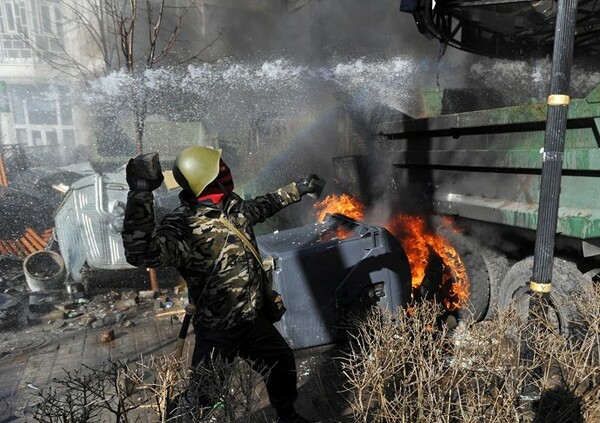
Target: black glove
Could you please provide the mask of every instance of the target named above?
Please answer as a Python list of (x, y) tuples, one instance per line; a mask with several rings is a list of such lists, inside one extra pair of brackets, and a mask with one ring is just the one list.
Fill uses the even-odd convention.
[(161, 168), (158, 153), (148, 153), (146, 154), (140, 154), (134, 158), (130, 159), (126, 167), (126, 179), (131, 191), (152, 191), (158, 188), (162, 183), (164, 179)]
[(308, 194), (314, 198), (318, 198), (322, 192), (323, 188), (326, 182), (318, 176), (314, 174), (310, 174), (307, 178), (303, 178), (296, 182), (297, 187), (299, 192), (301, 196)]

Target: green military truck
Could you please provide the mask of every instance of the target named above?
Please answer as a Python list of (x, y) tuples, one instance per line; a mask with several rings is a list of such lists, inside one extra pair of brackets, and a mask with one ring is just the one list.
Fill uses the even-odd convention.
[[(470, 308), (477, 320), (492, 317), (498, 308), (507, 308), (513, 299), (524, 306), (528, 293), (528, 283), (531, 276), (540, 192), (541, 167), (546, 157), (544, 146), (547, 106), (544, 102), (444, 114), (430, 113), (430, 117), (412, 118), (406, 116), (378, 124), (379, 139), (365, 162), (377, 168), (392, 170), (389, 196), (396, 199), (400, 209), (429, 216), (451, 216), (463, 232), (449, 236), (463, 259), (470, 279)], [(583, 98), (571, 99), (568, 115), (552, 280), (553, 288), (550, 298), (557, 324), (566, 329), (576, 316), (571, 296), (592, 282), (600, 265), (600, 85)]]
[[(544, 151), (548, 111), (546, 102), (519, 102), (506, 108), (500, 83), (495, 94), (464, 89), (462, 101), (457, 101), (457, 90), (425, 90), (412, 99), (421, 106), (417, 118), (394, 112), (367, 127), (370, 132), (376, 132), (376, 142), (360, 157), (358, 170), (341, 169), (350, 179), (344, 182), (349, 186), (368, 179), (372, 186), (377, 177), (378, 192), (370, 194), (372, 198), (386, 198), (394, 203), (394, 212), (427, 216), (432, 229), (440, 217), (451, 217), (462, 233), (448, 232), (447, 237), (459, 254), (467, 271), (470, 285), (468, 314), (476, 320), (491, 318), (498, 309), (507, 307), (514, 299), (524, 312), (528, 299), (540, 205), (541, 164), (550, 156)], [(569, 103), (554, 253), (552, 265), (552, 291), (549, 297), (556, 324), (568, 332), (576, 313), (573, 296), (599, 275), (600, 263), (600, 85)], [(400, 0), (399, 11), (411, 14), (419, 32), (429, 39), (439, 40), (443, 53), (448, 46), (484, 57), (526, 60), (546, 57), (553, 53), (555, 27), (559, 19), (558, 2), (550, 0), (531, 3), (514, 0), (501, 1)], [(573, 18), (574, 55), (580, 64), (592, 63), (595, 69), (600, 43), (600, 16), (593, 2), (578, 2)], [(428, 265), (427, 289), (435, 291), (436, 284), (435, 265)], [(558, 49), (565, 55), (565, 39)]]

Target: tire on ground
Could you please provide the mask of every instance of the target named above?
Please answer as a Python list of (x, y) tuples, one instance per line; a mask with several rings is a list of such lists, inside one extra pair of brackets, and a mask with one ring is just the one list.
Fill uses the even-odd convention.
[[(573, 295), (583, 292), (585, 288), (591, 284), (591, 279), (587, 279), (583, 276), (574, 263), (560, 258), (554, 258), (552, 276), (552, 290), (549, 295), (550, 312), (549, 317), (561, 333), (565, 335), (576, 335), (577, 323), (579, 316)], [(512, 265), (501, 282), (498, 297), (498, 306), (501, 311), (508, 308), (514, 303), (517, 308), (517, 312), (526, 320), (529, 295), (529, 283), (533, 269), (533, 257), (528, 257)]]
[(456, 250), (464, 264), (469, 280), (469, 306), (459, 314), (461, 318), (477, 322), (489, 317), (491, 311), (495, 309), (500, 281), (508, 268), (508, 261), (504, 255), (484, 245), (473, 238), (459, 233), (449, 233), (444, 235)]

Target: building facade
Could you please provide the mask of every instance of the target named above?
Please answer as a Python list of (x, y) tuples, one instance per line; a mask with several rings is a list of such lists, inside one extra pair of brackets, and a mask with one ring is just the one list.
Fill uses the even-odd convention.
[(78, 140), (72, 105), (68, 90), (69, 82), (66, 77), (40, 57), (40, 52), (49, 55), (62, 55), (65, 44), (63, 22), (59, 0), (0, 0), (0, 146), (19, 144), (27, 150), (39, 152), (32, 155), (33, 162), (43, 160), (44, 154), (40, 152), (51, 150), (57, 152), (62, 161), (68, 161), (70, 153), (76, 150)]
[[(93, 129), (96, 121), (80, 108), (76, 96), (81, 93), (82, 83), (125, 67), (119, 35), (110, 28), (118, 28), (119, 20), (124, 17), (127, 24), (127, 7), (135, 3), (100, 0), (0, 0), (0, 147), (17, 145), (25, 149), (35, 165), (43, 165), (50, 152), (59, 159), (59, 164), (72, 161), (75, 153), (83, 151), (96, 141), (98, 129)], [(185, 29), (185, 35), (173, 50), (174, 57), (189, 51), (200, 50), (212, 40), (222, 25), (226, 27), (223, 37), (203, 53), (207, 61), (251, 51), (258, 45), (269, 44), (270, 40), (263, 39), (267, 33), (257, 28), (273, 26), (280, 17), (307, 4), (311, 0), (262, 0), (251, 2), (240, 2), (233, 0), (168, 0), (171, 19), (165, 19), (165, 29), (161, 36), (168, 38), (168, 27), (178, 21), (176, 9), (186, 10), (186, 18), (181, 24)], [(136, 28), (136, 43), (148, 42), (144, 13)], [(145, 54), (147, 46), (138, 43), (135, 51)], [(246, 37), (253, 22), (253, 36)], [(155, 0), (150, 5), (159, 5), (161, 1)], [(121, 120), (128, 115), (119, 113)], [(102, 21), (107, 28), (99, 28)]]

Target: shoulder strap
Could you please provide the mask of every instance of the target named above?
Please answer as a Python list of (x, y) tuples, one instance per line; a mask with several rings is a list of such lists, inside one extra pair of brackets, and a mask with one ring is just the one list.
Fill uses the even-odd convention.
[(218, 220), (220, 221), (239, 237), (242, 242), (247, 246), (257, 260), (261, 267), (265, 270), (262, 259), (260, 255), (254, 246), (247, 237), (228, 220), (225, 216), (221, 215)]

